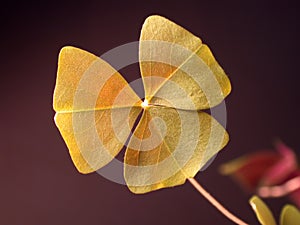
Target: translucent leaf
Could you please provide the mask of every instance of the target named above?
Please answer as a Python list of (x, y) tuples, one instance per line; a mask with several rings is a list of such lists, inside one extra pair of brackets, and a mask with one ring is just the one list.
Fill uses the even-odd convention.
[(141, 102), (137, 95), (133, 91), (121, 75), (105, 62), (99, 58), (85, 51), (72, 47), (66, 47), (61, 50), (58, 65), (58, 71), (53, 104), (56, 112), (55, 121), (67, 145), (76, 168), (82, 173), (87, 173), (95, 171), (108, 163), (116, 156), (123, 146), (129, 135), (135, 120), (141, 110), (139, 106)]
[(150, 107), (144, 111), (142, 117), (129, 143), (129, 146), (126, 151), (125, 160), (125, 179), (131, 191), (135, 193), (144, 193), (165, 187), (169, 187), (182, 184), (188, 178), (193, 177), (208, 160), (227, 144), (228, 140), (228, 135), (222, 126), (209, 115), (203, 112), (178, 110), (171, 108)]
[[(151, 104), (167, 106), (182, 109), (206, 109), (214, 106), (220, 103), (231, 91), (231, 86), (228, 78), (222, 69), (216, 61), (208, 47), (202, 43), (200, 39), (183, 28), (163, 17), (159, 16), (151, 16), (146, 19), (143, 25), (140, 38), (140, 47), (139, 51), (141, 72), (144, 82), (146, 98)], [(173, 91), (174, 84), (184, 90), (184, 92)], [(187, 97), (193, 101), (193, 106), (185, 104)]]

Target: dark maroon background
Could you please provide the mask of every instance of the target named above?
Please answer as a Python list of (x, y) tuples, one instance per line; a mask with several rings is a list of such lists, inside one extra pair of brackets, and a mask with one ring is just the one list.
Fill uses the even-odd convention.
[[(296, 150), (300, 150), (299, 133), (299, 58), (299, 8), (295, 3), (287, 1), (280, 3), (273, 1), (266, 2), (244, 1), (172, 1), (160, 2), (152, 1), (130, 2), (123, 1), (110, 3), (102, 1), (76, 3), (72, 1), (65, 3), (57, 2), (32, 4), (28, 2), (22, 4), (15, 2), (1, 4), (1, 105), (0, 206), (0, 224), (82, 225), (143, 224), (191, 224), (231, 224), (197, 193), (189, 183), (175, 188), (166, 189), (143, 195), (134, 195), (124, 186), (111, 182), (96, 174), (82, 175), (78, 173), (72, 163), (65, 145), (53, 122), (52, 95), (55, 83), (58, 51), (65, 45), (75, 45), (99, 55), (119, 45), (138, 40), (141, 26), (145, 18), (151, 14), (159, 14), (167, 17), (199, 36), (210, 46), (219, 62), (232, 79), (233, 93), (227, 98), (228, 116), (228, 130), (231, 136), (230, 143), (205, 172), (200, 172), (196, 177), (212, 194), (238, 215), (251, 223), (255, 223), (255, 218), (247, 202), (249, 195), (243, 193), (238, 186), (229, 179), (218, 174), (217, 169), (220, 164), (248, 152), (261, 148), (270, 147), (274, 138), (279, 137)], [(267, 201), (276, 214), (287, 199)], [(134, 66), (129, 74), (123, 74), (129, 82), (140, 76)]]

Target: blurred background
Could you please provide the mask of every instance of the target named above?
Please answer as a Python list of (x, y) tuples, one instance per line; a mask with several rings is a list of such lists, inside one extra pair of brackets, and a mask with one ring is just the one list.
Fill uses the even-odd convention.
[[(1, 4), (1, 80), (0, 84), (1, 102), (0, 120), (1, 124), (0, 171), (0, 224), (41, 224), (104, 225), (123, 224), (190, 224), (232, 224), (203, 199), (189, 183), (173, 188), (165, 189), (142, 195), (134, 195), (126, 187), (109, 181), (95, 173), (88, 175), (80, 175), (73, 165), (66, 147), (53, 121), (52, 96), (55, 84), (58, 52), (64, 45), (72, 45), (100, 55), (113, 48), (129, 42), (138, 40), (141, 26), (145, 18), (152, 14), (159, 14), (168, 18), (200, 37), (210, 47), (218, 61), (230, 77), (233, 88), (231, 95), (226, 99), (228, 114), (228, 129), (231, 141), (207, 170), (198, 173), (196, 179), (227, 207), (249, 223), (256, 224), (256, 219), (248, 204), (249, 195), (244, 193), (230, 178), (221, 176), (218, 172), (218, 168), (221, 164), (244, 154), (261, 149), (272, 148), (272, 143), (275, 138), (279, 138), (298, 152), (300, 148), (299, 135), (299, 59), (299, 8), (295, 2), (257, 1), (172, 1), (89, 1), (49, 2), (41, 1), (37, 3), (11, 1)], [(287, 199), (273, 199), (267, 201), (277, 217), (280, 209)], [(139, 78), (138, 65), (127, 68), (124, 77), (129, 81)]]

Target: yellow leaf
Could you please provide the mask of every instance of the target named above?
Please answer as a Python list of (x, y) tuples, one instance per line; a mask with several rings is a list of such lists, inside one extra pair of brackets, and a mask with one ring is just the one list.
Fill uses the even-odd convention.
[(59, 56), (57, 78), (54, 93), (54, 99), (53, 103), (55, 112), (64, 112), (83, 111), (99, 109), (115, 108), (136, 106), (140, 106), (141, 101), (122, 76), (113, 68), (103, 60), (96, 56), (83, 50), (73, 47), (65, 47), (61, 49)]
[(221, 125), (209, 115), (203, 112), (179, 110), (171, 108), (162, 108), (158, 106), (154, 106), (144, 110), (142, 117), (133, 135), (130, 140), (125, 157), (125, 180), (131, 191), (135, 193), (143, 193), (166, 187), (178, 185), (184, 183), (186, 179), (194, 176), (207, 161), (221, 149), (225, 146), (228, 141), (228, 135)]
[(123, 146), (129, 135), (134, 122), (141, 110), (140, 106), (141, 102), (137, 95), (133, 91), (121, 75), (105, 62), (99, 58), (85, 51), (72, 47), (66, 47), (61, 50), (58, 65), (58, 71), (53, 104), (56, 112), (55, 121), (68, 147), (72, 159), (77, 169), (82, 173), (87, 173), (95, 171), (108, 163), (116, 156)]
[[(200, 39), (183, 28), (163, 17), (159, 16), (151, 16), (146, 19), (143, 25), (140, 38), (140, 47), (139, 52), (141, 73), (144, 82), (146, 98), (150, 104), (159, 105), (191, 110), (192, 109), (205, 109), (213, 107), (218, 104), (230, 93), (231, 89), (230, 81), (215, 59), (207, 46), (203, 44)], [(191, 105), (185, 104), (188, 97), (194, 103)], [(184, 90), (183, 92), (174, 91), (174, 87)]]
[(299, 225), (300, 223), (300, 213), (298, 209), (295, 206), (291, 205), (285, 205), (281, 212), (280, 219), (280, 225)]
[(257, 196), (253, 196), (250, 200), (249, 202), (257, 217), (259, 221), (262, 225), (276, 225), (276, 223), (271, 211), (270, 210), (266, 204), (258, 197)]

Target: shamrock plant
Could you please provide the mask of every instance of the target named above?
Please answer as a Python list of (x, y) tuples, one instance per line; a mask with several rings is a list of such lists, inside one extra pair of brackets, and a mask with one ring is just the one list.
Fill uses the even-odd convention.
[[(222, 103), (225, 98), (231, 91), (231, 85), (229, 79), (214, 57), (208, 46), (202, 43), (202, 40), (180, 26), (161, 16), (155, 15), (147, 18), (142, 26), (139, 43), (138, 56), (144, 92), (143, 97), (128, 83), (119, 72), (119, 68), (102, 58), (78, 48), (69, 46), (62, 48), (59, 55), (57, 77), (54, 94), (53, 107), (56, 112), (55, 122), (69, 150), (73, 163), (79, 172), (85, 174), (97, 171), (113, 161), (125, 145), (126, 149), (123, 164), (124, 176), (126, 184), (131, 192), (141, 194), (164, 188), (171, 187), (183, 184), (187, 180), (222, 213), (236, 224), (247, 224), (228, 211), (203, 188), (194, 178), (198, 171), (206, 165), (229, 141), (229, 137), (225, 129), (213, 116), (213, 107)], [(272, 225), (274, 221), (261, 202), (255, 199), (251, 202), (255, 207), (261, 221), (269, 220)], [(290, 213), (295, 209), (288, 207), (282, 217), (284, 221), (289, 221)], [(284, 173), (284, 169), (280, 167), (280, 162), (275, 160), (276, 156), (272, 162), (279, 163), (276, 168)], [(204, 111), (210, 109), (211, 115)]]

